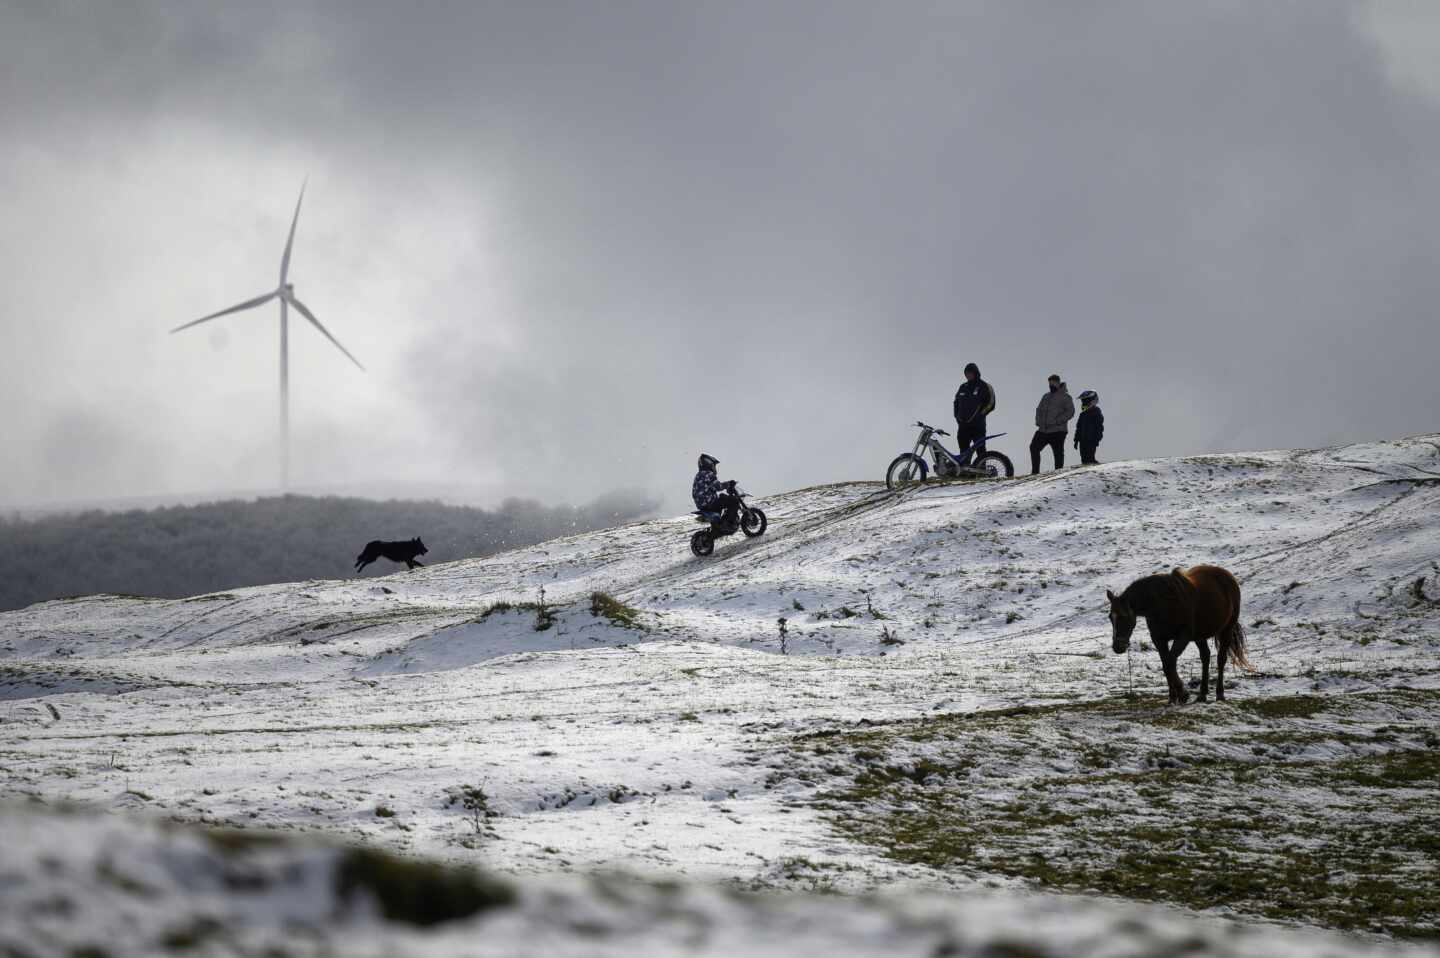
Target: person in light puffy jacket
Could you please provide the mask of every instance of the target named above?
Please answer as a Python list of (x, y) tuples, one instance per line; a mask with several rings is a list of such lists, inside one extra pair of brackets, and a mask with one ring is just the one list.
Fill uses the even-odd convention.
[(722, 512), (727, 522), (733, 522), (740, 499), (734, 495), (735, 481), (720, 482), (716, 468), (719, 461), (715, 457), (702, 453), (697, 462), (698, 470), (692, 482), (692, 499), (697, 509), (703, 512)]
[(1048, 390), (1037, 405), (1035, 417), (1036, 431), (1029, 446), (1032, 466), (1032, 475), (1039, 473), (1041, 451), (1047, 444), (1052, 448), (1055, 470), (1063, 469), (1064, 457), (1064, 444), (1068, 429), (1068, 424), (1075, 414), (1074, 405), (1066, 386), (1058, 374), (1052, 374), (1048, 379)]
[(1098, 464), (1095, 455), (1104, 432), (1104, 417), (1098, 402), (1098, 394), (1093, 390), (1087, 389), (1079, 394), (1082, 408), (1076, 422), (1074, 445), (1080, 452), (1082, 465)]

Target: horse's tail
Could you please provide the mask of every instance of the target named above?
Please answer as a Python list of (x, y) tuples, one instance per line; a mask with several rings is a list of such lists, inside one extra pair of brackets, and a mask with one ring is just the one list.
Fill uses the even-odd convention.
[(1236, 619), (1228, 626), (1223, 634), (1228, 662), (1254, 672), (1255, 668), (1248, 659), (1247, 654), (1244, 630), (1237, 613)]

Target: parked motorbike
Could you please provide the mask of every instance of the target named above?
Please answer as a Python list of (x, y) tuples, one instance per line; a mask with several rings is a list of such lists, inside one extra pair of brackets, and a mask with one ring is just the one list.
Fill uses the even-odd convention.
[[(1014, 477), (1014, 466), (1010, 459), (1000, 452), (988, 449), (976, 454), (973, 443), (956, 453), (952, 453), (943, 446), (938, 437), (951, 435), (944, 430), (917, 421), (915, 425), (921, 429), (912, 452), (902, 454), (894, 459), (886, 471), (886, 486), (893, 491), (909, 488), (925, 482), (932, 467), (925, 460), (923, 453), (928, 450), (936, 479), (968, 479)], [(985, 436), (985, 441), (998, 438), (1007, 433)]]

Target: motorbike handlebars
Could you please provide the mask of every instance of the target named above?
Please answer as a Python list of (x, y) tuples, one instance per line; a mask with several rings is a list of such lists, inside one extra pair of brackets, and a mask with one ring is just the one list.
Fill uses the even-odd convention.
[(923, 429), (927, 429), (937, 435), (947, 437), (951, 435), (947, 431), (931, 426), (920, 421), (916, 421), (915, 425)]

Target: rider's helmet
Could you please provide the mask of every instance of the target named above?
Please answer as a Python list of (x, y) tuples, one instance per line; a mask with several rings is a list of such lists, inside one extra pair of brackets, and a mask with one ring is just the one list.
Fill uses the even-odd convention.
[(703, 453), (698, 457), (698, 468), (703, 471), (714, 471), (716, 465), (718, 465), (719, 460), (709, 454)]
[(1098, 401), (1098, 395), (1096, 391), (1088, 389), (1080, 393), (1079, 398), (1083, 407), (1088, 406)]

